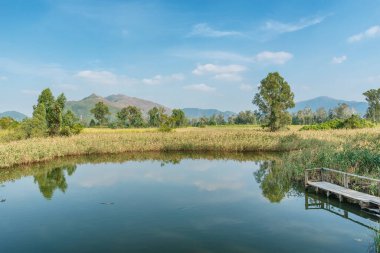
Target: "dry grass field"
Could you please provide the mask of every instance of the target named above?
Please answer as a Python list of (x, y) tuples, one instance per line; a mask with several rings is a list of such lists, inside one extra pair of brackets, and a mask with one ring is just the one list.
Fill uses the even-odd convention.
[[(380, 128), (352, 130), (306, 131), (299, 131), (299, 126), (293, 126), (288, 130), (273, 133), (256, 126), (220, 126), (216, 127), (194, 128), (180, 128), (166, 133), (160, 132), (156, 129), (86, 129), (79, 135), (68, 137), (39, 138), (15, 141), (0, 141), (0, 167), (8, 167), (20, 164), (26, 164), (43, 161), (51, 160), (57, 157), (73, 156), (95, 154), (115, 154), (129, 152), (151, 152), (184, 151), (199, 152), (212, 151), (229, 153), (234, 152), (280, 152), (295, 151), (294, 154), (301, 152), (306, 155), (309, 151), (310, 156), (306, 162), (315, 164), (335, 161), (344, 154), (353, 150), (366, 150), (372, 155), (379, 155), (380, 145)], [(9, 133), (0, 131), (0, 140)], [(343, 157), (339, 163), (346, 162)], [(351, 167), (351, 162), (345, 166)]]

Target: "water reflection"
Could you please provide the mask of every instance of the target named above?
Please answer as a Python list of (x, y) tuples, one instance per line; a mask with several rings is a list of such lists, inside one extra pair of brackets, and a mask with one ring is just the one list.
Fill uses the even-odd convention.
[(322, 196), (305, 193), (291, 171), (283, 169), (283, 160), (277, 154), (163, 153), (139, 154), (131, 153), (120, 155), (64, 158), (47, 163), (8, 169), (0, 171), (0, 184), (6, 184), (0, 195), (8, 194), (6, 203), (0, 207), (2, 213), (0, 237), (4, 238), (2, 248), (6, 252), (163, 252), (364, 252), (373, 239), (367, 232), (376, 227), (376, 218), (370, 218), (362, 211), (333, 199), (327, 200)]
[(56, 167), (51, 169), (38, 171), (36, 175), (34, 175), (34, 182), (38, 184), (39, 189), (43, 196), (47, 199), (51, 199), (55, 190), (59, 189), (64, 193), (68, 187), (65, 176), (65, 170), (68, 176), (73, 175), (76, 169), (76, 165), (68, 165), (66, 166)]

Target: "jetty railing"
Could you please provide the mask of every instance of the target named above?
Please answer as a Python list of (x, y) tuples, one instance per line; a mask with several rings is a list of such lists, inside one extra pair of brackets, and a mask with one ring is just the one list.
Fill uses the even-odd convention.
[(376, 179), (345, 172), (333, 169), (325, 168), (316, 168), (312, 169), (305, 169), (305, 186), (310, 181), (322, 181), (332, 183), (350, 189), (380, 197), (380, 180)]

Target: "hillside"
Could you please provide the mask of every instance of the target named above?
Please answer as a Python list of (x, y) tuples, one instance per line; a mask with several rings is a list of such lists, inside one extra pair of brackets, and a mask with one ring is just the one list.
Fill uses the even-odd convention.
[(5, 111), (7, 112), (0, 113), (0, 118), (5, 117), (10, 117), (18, 121), (22, 121), (24, 119), (28, 117), (26, 115), (16, 111)]
[(295, 107), (290, 110), (292, 112), (296, 112), (303, 109), (307, 107), (309, 107), (314, 111), (321, 107), (324, 107), (327, 111), (339, 105), (340, 104), (345, 103), (355, 110), (358, 114), (363, 115), (365, 114), (368, 106), (366, 102), (350, 101), (343, 100), (331, 98), (326, 96), (320, 96), (322, 97), (317, 97), (309, 100), (301, 101), (296, 103)]
[(223, 112), (216, 109), (208, 109), (190, 108), (185, 108), (181, 109), (183, 110), (187, 118), (192, 118), (209, 117), (213, 115), (217, 115), (222, 114), (224, 117), (226, 119), (231, 116), (235, 114), (234, 112), (228, 111)]
[(123, 108), (129, 106), (135, 106), (141, 109), (145, 115), (152, 107), (164, 107), (167, 112), (171, 112), (171, 109), (157, 103), (146, 100), (141, 99), (120, 94), (107, 96), (108, 97), (103, 97), (93, 94), (79, 101), (68, 101), (66, 104), (66, 108), (73, 111), (78, 117), (82, 118), (83, 121), (88, 122), (94, 117), (90, 112), (91, 109), (94, 108), (95, 104), (99, 102), (103, 102), (109, 107), (111, 114), (112, 112), (111, 118), (115, 118), (115, 114)]

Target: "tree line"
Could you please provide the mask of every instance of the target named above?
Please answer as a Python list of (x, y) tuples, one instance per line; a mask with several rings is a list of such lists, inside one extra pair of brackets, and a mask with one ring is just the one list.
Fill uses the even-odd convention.
[[(252, 102), (259, 109), (254, 111), (249, 110), (243, 111), (226, 119), (221, 113), (207, 117), (203, 117), (196, 119), (188, 119), (183, 111), (179, 109), (173, 109), (169, 115), (163, 107), (152, 107), (145, 116), (141, 109), (135, 106), (127, 106), (116, 113), (116, 120), (110, 121), (110, 110), (104, 102), (99, 102), (90, 110), (94, 117), (89, 123), (88, 127), (103, 127), (120, 128), (157, 127), (163, 131), (169, 131), (173, 128), (188, 126), (202, 127), (207, 125), (246, 124), (258, 124), (272, 131), (276, 131), (291, 124), (298, 125), (313, 125), (324, 124), (321, 129), (327, 126), (346, 126), (351, 125), (355, 127), (370, 126), (364, 120), (374, 123), (380, 123), (380, 89), (371, 89), (363, 93), (368, 104), (367, 112), (362, 119), (346, 104), (340, 104), (335, 108), (328, 111), (322, 107), (313, 112), (309, 107), (292, 114), (288, 111), (295, 106), (293, 93), (290, 86), (278, 72), (268, 74), (260, 83), (258, 91), (253, 98)], [(72, 111), (65, 109), (66, 97), (62, 92), (56, 99), (50, 89), (44, 89), (38, 97), (37, 103), (33, 108), (33, 116), (24, 120), (20, 123), (8, 117), (0, 119), (0, 129), (15, 129), (16, 137), (20, 139), (24, 138), (63, 135), (67, 136), (80, 133), (84, 126)]]

